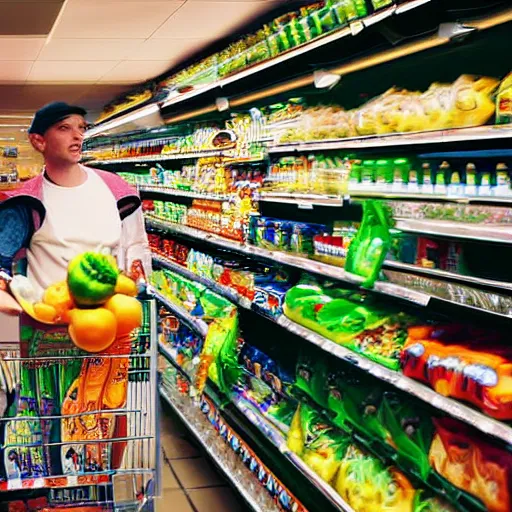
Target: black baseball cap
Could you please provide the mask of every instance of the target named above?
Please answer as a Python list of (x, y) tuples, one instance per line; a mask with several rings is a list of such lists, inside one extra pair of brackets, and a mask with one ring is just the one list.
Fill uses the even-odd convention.
[(53, 102), (44, 106), (36, 112), (28, 132), (30, 134), (36, 134), (43, 135), (52, 126), (58, 122), (74, 114), (85, 116), (88, 112), (84, 109), (77, 106), (73, 106), (63, 102)]

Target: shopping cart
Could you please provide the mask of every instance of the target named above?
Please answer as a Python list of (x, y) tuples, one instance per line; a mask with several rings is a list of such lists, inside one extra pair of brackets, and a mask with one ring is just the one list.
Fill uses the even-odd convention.
[(157, 362), (156, 307), (154, 300), (143, 301), (144, 318), (142, 327), (123, 343), (124, 352), (92, 355), (81, 351), (62, 339), (62, 331), (29, 332), (27, 341), (27, 326), (21, 325), (21, 342), (0, 343), (0, 436), (2, 449), (0, 453), (0, 502), (19, 501), (20, 510), (34, 510), (45, 507), (87, 506), (100, 510), (151, 511), (159, 491), (159, 466)]

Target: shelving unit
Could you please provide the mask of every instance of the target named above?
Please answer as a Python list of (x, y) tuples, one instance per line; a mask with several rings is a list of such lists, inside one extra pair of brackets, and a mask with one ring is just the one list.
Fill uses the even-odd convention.
[[(284, 252), (272, 251), (246, 244), (229, 240), (219, 236), (186, 226), (167, 222), (148, 216), (146, 220), (148, 226), (170, 232), (174, 234), (220, 247), (237, 253), (256, 258), (293, 267), (354, 286), (361, 286), (362, 278), (356, 275), (348, 273), (344, 269), (303, 257)], [(378, 281), (370, 291), (382, 294), (389, 297), (401, 299), (419, 306), (426, 307), (434, 301), (465, 309), (469, 312), (477, 310), (488, 315), (505, 319), (512, 319), (512, 312), (508, 314), (490, 310), (484, 310), (472, 305), (466, 305), (461, 301), (457, 301), (455, 296), (452, 300), (416, 289), (389, 282)], [(484, 281), (474, 278), (467, 281), (468, 285), (477, 285), (488, 286)], [(413, 269), (390, 262), (390, 267), (399, 270)], [(440, 272), (435, 277), (442, 278), (444, 274)], [(505, 291), (511, 288), (505, 285)], [(465, 280), (462, 275), (459, 280)]]
[(512, 136), (512, 129), (508, 126), (482, 126), (484, 127), (453, 129), (427, 132), (391, 134), (376, 136), (364, 136), (353, 138), (283, 144), (270, 145), (268, 149), (269, 154), (287, 154), (297, 152), (309, 152), (337, 150), (347, 150), (370, 149), (388, 147), (398, 148), (405, 146), (425, 146), (458, 142), (466, 142), (492, 140), (509, 140)]
[[(304, 327), (284, 316), (280, 317), (274, 320), (267, 318), (292, 333), (304, 339), (335, 357), (360, 369), (387, 383), (420, 399), (435, 408), (472, 426), (478, 430), (508, 443), (512, 444), (512, 426), (489, 417), (455, 400), (443, 396), (430, 388), (407, 377), (398, 372), (385, 367)], [(205, 278), (200, 278), (188, 270), (161, 257), (154, 256), (154, 262), (178, 274), (201, 283), (243, 308), (258, 312), (246, 298), (236, 298), (236, 293), (231, 290)]]
[[(231, 484), (240, 494), (248, 505), (256, 512), (267, 512), (268, 509), (263, 508), (259, 505), (258, 500), (245, 485), (241, 484), (234, 474), (228, 470), (228, 465), (226, 459), (221, 455), (221, 451), (218, 446), (213, 446), (205, 441), (202, 434), (196, 428), (192, 419), (188, 416), (186, 412), (178, 407), (172, 397), (160, 386), (160, 395), (172, 409), (203, 449), (213, 461), (217, 467), (228, 480)], [(222, 441), (220, 435), (218, 439), (219, 445)], [(190, 407), (194, 407), (191, 403)], [(240, 462), (241, 468), (243, 467)]]
[[(181, 283), (169, 273), (201, 284), (196, 300), (212, 291), (238, 307), (239, 351), (235, 354), (240, 367), (249, 369), (255, 357), (261, 371), (246, 371), (274, 391), (284, 382), (291, 387), (300, 379), (297, 364), (304, 355), (315, 355), (321, 362), (325, 356), (324, 373), (351, 369), (362, 384), (384, 390), (413, 411), (398, 411), (398, 404), (389, 405), (393, 421), (396, 420), (396, 432), (380, 416), (377, 418), (394, 442), (393, 434), (410, 436), (410, 445), (405, 450), (399, 443), (379, 444), (350, 418), (355, 430), (347, 438), (389, 467), (396, 466), (415, 488), (459, 504), (462, 510), (481, 509), (476, 502), (484, 499), (450, 479), (431, 461), (437, 455), (430, 452), (432, 440), (419, 439), (425, 433), (440, 431), (437, 422), (452, 417), (462, 432), (468, 426), (475, 444), (485, 441), (505, 453), (512, 446), (512, 423), (497, 420), (465, 402), (444, 395), (442, 387), (430, 387), (404, 375), (401, 370), (391, 369), (368, 358), (373, 349), (379, 354), (387, 354), (388, 345), (381, 350), (365, 345), (391, 343), (393, 361), (398, 361), (407, 328), (390, 326), (391, 336), (401, 337), (390, 342), (386, 334), (369, 335), (357, 351), (336, 343), (283, 315), (282, 301), (287, 288), (281, 286), (283, 275), (289, 274), (292, 285), (299, 282), (299, 275), (320, 283), (330, 299), (331, 285), (372, 295), (370, 302), (415, 316), (416, 327), (459, 323), (506, 332), (512, 319), (512, 284), (507, 281), (506, 259), (512, 247), (512, 218), (507, 209), (512, 205), (512, 191), (503, 170), (512, 157), (507, 145), (512, 140), (512, 124), (281, 143), (280, 141), (343, 135), (342, 131), (329, 135), (314, 126), (323, 105), (337, 105), (351, 113), (362, 112), (360, 104), (385, 92), (392, 77), (397, 87), (404, 87), (404, 97), (434, 85), (453, 84), (468, 59), (460, 58), (466, 46), (471, 49), (471, 68), (461, 72), (503, 78), (506, 65), (489, 62), (479, 65), (474, 55), (482, 56), (488, 48), (495, 49), (506, 28), (497, 26), (512, 23), (512, 9), (469, 9), (481, 13), (465, 20), (458, 3), (455, 10), (437, 0), (403, 1), (275, 58), (184, 93), (173, 90), (168, 98), (97, 126), (88, 134), (90, 139), (114, 129), (117, 137), (123, 126), (131, 126), (134, 117), (158, 115), (160, 122), (177, 127), (166, 129), (168, 133), (189, 133), (191, 123), (225, 122), (226, 130), (236, 125), (234, 118), (251, 124), (251, 130), (241, 131), (239, 148), (221, 151), (208, 146), (202, 151), (94, 161), (90, 163), (114, 171), (145, 167), (156, 162), (187, 161), (187, 165), (203, 157), (219, 157), (219, 176), (210, 168), (204, 177), (207, 184), (189, 178), (192, 172), (188, 166), (186, 183), (196, 190), (180, 190), (162, 185), (169, 181), (164, 177), (136, 178), (142, 199), (147, 199), (146, 226), (153, 231), (155, 268), (168, 270), (158, 275), (164, 281)], [(269, 234), (268, 245), (245, 244), (215, 233), (225, 233), (234, 237), (248, 229), (248, 212), (257, 210), (266, 221), (255, 227), (265, 233), (282, 228), (281, 238), (301, 232), (302, 225), (310, 223), (316, 225), (307, 233), (324, 233), (316, 240), (323, 254), (334, 257), (346, 249), (360, 219), (361, 205), (378, 199), (384, 208), (388, 206), (394, 221), (387, 226), (398, 245), (389, 250), (377, 280), (369, 290), (363, 286), (363, 277), (315, 259), (309, 245), (302, 254), (266, 249), (287, 246), (291, 252), (297, 245)], [(281, 428), (281, 419), (275, 421), (267, 411), (256, 407), (260, 390), (255, 387), (255, 399), (252, 394), (252, 383), (236, 395), (238, 383), (221, 391), (211, 383), (206, 386), (203, 398), (206, 410), (222, 394), (217, 412), (233, 428), (247, 435), (258, 435), (268, 444), (252, 446), (266, 464), (265, 456), (289, 466), (291, 474), (303, 478), (303, 496), (316, 491), (335, 511), (357, 512), (307, 464), (306, 449), (297, 455), (287, 445), (286, 427)], [(225, 284), (240, 268), (266, 284), (256, 289), (255, 301), (205, 275), (198, 275), (176, 261), (184, 262), (188, 250), (194, 249), (198, 264), (214, 261), (218, 272), (224, 272), (222, 281)], [(218, 465), (226, 464), (187, 414), (183, 398), (159, 390)], [(153, 295), (194, 332), (206, 338), (209, 326), (163, 295), (152, 289)], [(295, 341), (292, 356), (285, 362), (279, 344), (258, 329), (268, 329), (277, 338)], [(342, 77), (332, 90), (315, 87), (319, 70)], [(335, 307), (321, 318), (321, 304), (307, 303), (316, 310), (311, 314), (323, 325), (337, 322)], [(366, 177), (348, 172), (350, 163), (383, 160), (381, 166), (365, 167)], [(217, 230), (214, 233), (165, 220), (167, 218), (184, 218), (189, 204), (194, 201), (189, 224)], [(160, 352), (174, 369), (184, 372), (177, 362), (178, 351), (161, 344)], [(401, 416), (425, 413), (412, 435), (406, 431)], [(232, 480), (253, 510), (265, 510), (249, 490)], [(280, 134), (278, 129), (295, 129), (294, 121), (275, 120), (303, 114), (306, 129)], [(466, 379), (482, 377), (463, 373), (466, 362), (456, 354), (449, 362)], [(494, 250), (501, 258), (495, 269), (485, 267), (481, 260)], [(334, 410), (324, 404), (323, 408), (310, 392), (303, 403), (316, 402), (318, 410), (330, 409), (322, 418), (327, 424)], [(409, 459), (410, 452), (421, 451), (425, 467), (420, 472)], [(342, 167), (344, 177), (350, 176), (348, 186), (335, 187), (332, 181), (341, 175), (332, 166)], [(245, 168), (228, 167), (251, 161), (235, 156), (254, 154), (259, 165)], [(420, 66), (414, 66), (414, 59), (424, 59), (426, 71), (435, 70), (432, 77), (418, 77)], [(239, 194), (200, 193), (198, 190), (232, 190), (240, 184)], [(412, 166), (428, 162), (424, 188), (419, 167)], [(301, 182), (301, 172), (324, 170)], [(220, 95), (227, 100), (228, 110), (224, 112), (216, 99)], [(131, 132), (123, 144), (138, 140), (138, 132)], [(407, 169), (389, 167), (399, 157)], [(460, 125), (470, 125), (472, 118), (464, 113)], [(492, 111), (494, 97), (486, 97), (487, 110)], [(489, 353), (494, 356), (492, 345), (499, 337), (489, 339)], [(467, 398), (488, 411), (482, 400)], [(266, 347), (269, 361), (258, 359)], [(160, 216), (152, 214), (151, 199), (160, 202), (153, 207)], [(421, 20), (421, 6), (431, 4)], [(418, 10), (410, 19), (398, 15)], [(311, 512), (325, 509), (311, 502)], [(459, 60), (452, 71), (449, 58)], [(265, 262), (265, 273), (254, 262)], [(415, 19), (421, 30), (406, 22)], [(473, 350), (469, 340), (462, 350)], [(441, 160), (449, 161), (448, 169), (440, 165)], [(293, 394), (292, 406), (301, 396)], [(291, 379), (282, 381), (280, 371)], [(455, 126), (452, 118), (444, 126)], [(288, 95), (287, 109), (281, 110)], [(379, 91), (375, 84), (386, 83)], [(486, 123), (495, 123), (491, 114)], [(440, 126), (436, 121), (424, 126)], [(237, 291), (245, 285), (236, 282)], [(232, 218), (225, 218), (238, 207)], [(352, 127), (346, 133), (358, 133)]]
[(167, 298), (158, 291), (154, 289), (149, 289), (150, 293), (159, 301), (165, 305), (168, 310), (169, 310), (193, 330), (204, 337), (207, 335), (208, 329), (208, 325), (201, 320), (193, 316), (182, 307), (176, 304)]
[[(300, 473), (316, 486), (335, 508), (341, 512), (354, 512), (352, 508), (324, 481), (315, 474), (303, 461), (287, 448), (286, 441), (282, 434), (257, 411), (253, 408), (249, 406), (240, 398), (232, 397), (231, 402), (241, 414), (267, 438), (269, 439), (274, 446), (293, 466)], [(184, 422), (194, 435), (194, 437), (199, 437), (197, 433), (191, 424), (185, 417), (185, 413), (180, 410), (172, 402), (165, 390), (161, 387), (160, 392), (163, 397), (171, 406)], [(175, 360), (173, 355), (164, 345), (160, 344), (160, 351), (171, 365), (184, 376), (188, 379), (188, 375), (182, 370)], [(226, 476), (237, 489), (241, 490), (239, 483), (234, 479), (230, 473), (226, 471), (221, 467)], [(256, 506), (255, 510), (260, 510), (254, 499), (250, 499), (242, 490), (242, 495), (251, 506)], [(207, 398), (210, 392), (207, 385), (204, 393)], [(205, 448), (204, 441), (200, 440), (200, 444)], [(213, 460), (218, 464), (218, 460), (214, 455)], [(210, 454), (210, 449), (205, 450)]]
[(428, 4), (431, 0), (410, 0), (398, 6), (393, 5), (361, 20), (354, 21), (347, 27), (343, 28), (283, 53), (269, 60), (252, 66), (225, 78), (219, 79), (211, 83), (190, 91), (183, 93), (177, 91), (171, 92), (165, 100), (157, 104), (149, 104), (113, 119), (100, 123), (87, 132), (86, 139), (96, 136), (122, 126), (134, 120), (159, 113), (160, 111), (169, 107), (175, 107), (206, 94), (215, 89), (221, 90), (228, 85), (272, 69), (277, 65), (345, 38), (351, 35), (355, 36), (363, 31), (367, 27), (373, 26), (394, 15), (401, 15)]

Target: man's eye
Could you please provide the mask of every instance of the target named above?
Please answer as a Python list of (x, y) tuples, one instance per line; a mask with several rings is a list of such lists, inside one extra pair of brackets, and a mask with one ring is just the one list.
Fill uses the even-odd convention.
[(61, 125), (59, 128), (59, 130), (64, 131), (68, 129), (68, 126), (64, 125)]

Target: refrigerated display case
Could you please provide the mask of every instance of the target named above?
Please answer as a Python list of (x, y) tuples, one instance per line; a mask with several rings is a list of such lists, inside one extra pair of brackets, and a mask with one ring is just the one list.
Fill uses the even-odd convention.
[[(159, 341), (163, 369), (161, 392), (254, 510), (511, 511), (512, 428), (509, 423), (512, 385), (507, 334), (512, 315), (511, 275), (508, 262), (512, 252), (510, 127), (506, 113), (510, 63), (486, 58), (509, 44), (512, 12), (503, 4), (491, 7), (475, 1), (468, 5), (434, 2), (372, 2), (372, 10), (348, 25), (352, 35), (317, 46), (306, 42), (286, 50), (287, 62), (269, 59), (246, 68), (237, 60), (246, 50), (235, 45), (214, 58), (216, 69), (227, 73), (210, 84), (170, 97), (158, 107), (166, 125), (153, 137), (150, 131), (109, 134), (108, 122), (91, 130), (86, 149), (92, 165), (117, 172), (140, 190), (154, 265), (152, 288), (160, 308)], [(319, 89), (310, 68), (343, 76), (331, 89)], [(210, 92), (220, 84), (231, 111), (210, 104)], [(299, 16), (282, 17), (282, 34), (305, 22)], [(336, 2), (321, 6), (324, 18), (335, 15)], [(246, 92), (247, 76), (254, 78), (255, 87)], [(410, 35), (414, 23), (425, 32)], [(293, 62), (297, 78), (287, 80)], [(277, 78), (273, 71), (285, 69), (289, 72)]]

